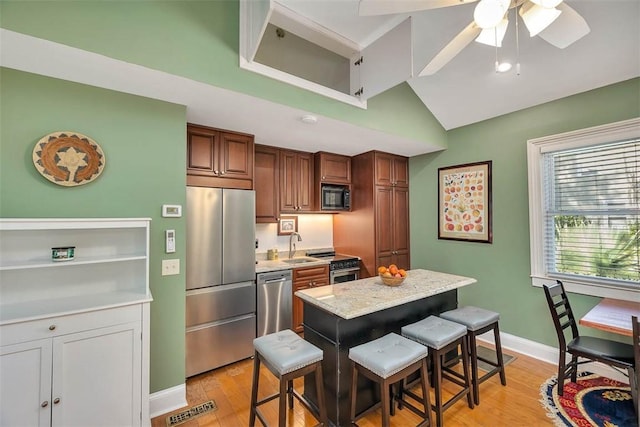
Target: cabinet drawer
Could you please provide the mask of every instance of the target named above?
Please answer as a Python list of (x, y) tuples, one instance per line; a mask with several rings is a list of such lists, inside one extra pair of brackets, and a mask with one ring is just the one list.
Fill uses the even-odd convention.
[(293, 270), (293, 281), (304, 280), (315, 278), (323, 279), (328, 277), (329, 271), (329, 265), (323, 265), (321, 266), (302, 268), (297, 268)]
[(48, 318), (0, 326), (0, 345), (4, 346), (38, 339), (49, 338), (104, 327), (131, 322), (141, 321), (142, 313), (140, 304), (129, 306), (89, 312)]

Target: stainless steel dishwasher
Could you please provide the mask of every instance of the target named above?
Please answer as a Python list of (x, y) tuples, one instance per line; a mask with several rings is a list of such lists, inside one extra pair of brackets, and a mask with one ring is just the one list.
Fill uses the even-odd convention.
[(292, 274), (291, 270), (280, 270), (257, 274), (257, 305), (256, 309), (257, 323), (257, 336), (261, 336), (272, 333), (291, 328), (292, 324)]

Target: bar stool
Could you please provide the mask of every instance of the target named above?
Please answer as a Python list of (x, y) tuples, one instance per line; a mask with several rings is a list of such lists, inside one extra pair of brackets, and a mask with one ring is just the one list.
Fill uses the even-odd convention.
[[(474, 409), (472, 394), (472, 388), (468, 364), (469, 356), (466, 337), (467, 331), (463, 325), (433, 316), (430, 316), (422, 320), (401, 328), (402, 336), (418, 342), (428, 347), (428, 352), (433, 368), (435, 403), (433, 407), (436, 414), (436, 426), (441, 427), (443, 423), (443, 412), (466, 395), (469, 408)], [(460, 357), (463, 368), (463, 375), (445, 366), (443, 359), (446, 353), (457, 350), (459, 345), (461, 349)], [(442, 381), (443, 377), (461, 387), (460, 391), (443, 404), (442, 400)], [(403, 384), (401, 394), (413, 395), (408, 386)]]
[[(279, 397), (279, 427), (284, 427), (286, 422), (285, 396), (288, 397), (289, 408), (293, 408), (293, 397), (295, 397), (318, 419), (323, 426), (328, 426), (328, 421), (324, 396), (322, 369), (323, 351), (301, 338), (291, 330), (285, 330), (257, 338), (253, 342), (255, 351), (253, 379), (249, 426), (254, 427), (256, 415), (265, 427), (267, 423), (259, 410), (258, 406)], [(315, 372), (319, 412), (312, 408), (306, 399), (293, 389), (293, 379), (312, 373)], [(279, 380), (279, 392), (258, 401), (259, 376), (261, 361)]]
[[(393, 333), (390, 333), (382, 337), (364, 344), (349, 349), (349, 357), (352, 366), (351, 409), (350, 415), (352, 425), (358, 419), (382, 405), (382, 427), (389, 427), (389, 419), (393, 409), (392, 385), (419, 370), (422, 387), (423, 398), (414, 398), (424, 406), (422, 411), (404, 399), (403, 403), (411, 410), (424, 419), (418, 426), (432, 426), (430, 408), (428, 397), (429, 382), (426, 362), (427, 350), (424, 346)], [(356, 406), (358, 373), (377, 383), (380, 387), (380, 402), (365, 410), (356, 416)]]
[[(467, 339), (470, 349), (470, 353), (472, 369), (472, 378), (475, 404), (479, 406), (479, 384), (485, 381), (495, 374), (499, 373), (502, 386), (506, 386), (506, 378), (498, 324), (499, 318), (499, 313), (472, 306), (466, 306), (460, 308), (441, 313), (440, 317), (466, 326), (467, 330)], [(496, 357), (497, 362), (478, 356), (477, 349), (476, 337), (493, 329), (495, 343)], [(478, 359), (494, 367), (490, 371), (479, 377), (478, 374)]]

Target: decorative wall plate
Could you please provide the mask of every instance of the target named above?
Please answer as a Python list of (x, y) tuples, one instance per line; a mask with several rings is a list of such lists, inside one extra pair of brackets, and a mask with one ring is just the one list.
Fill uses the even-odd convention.
[(33, 150), (33, 163), (40, 174), (53, 183), (64, 186), (76, 186), (86, 184), (96, 179), (103, 171), (106, 161), (104, 153), (99, 145), (89, 137), (76, 132), (54, 132), (45, 136), (38, 141)]

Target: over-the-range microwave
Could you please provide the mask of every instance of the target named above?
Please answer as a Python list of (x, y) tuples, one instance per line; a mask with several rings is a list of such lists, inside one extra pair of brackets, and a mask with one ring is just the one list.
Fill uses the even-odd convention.
[(334, 211), (350, 211), (350, 193), (349, 186), (345, 185), (321, 184), (321, 210)]

